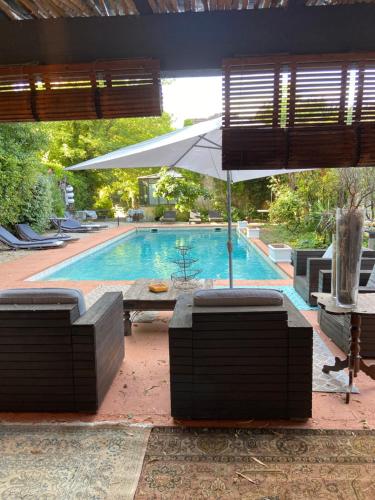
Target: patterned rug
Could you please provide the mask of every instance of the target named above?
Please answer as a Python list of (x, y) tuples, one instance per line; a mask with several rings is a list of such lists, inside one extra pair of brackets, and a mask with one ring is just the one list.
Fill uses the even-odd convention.
[[(329, 392), (346, 393), (348, 385), (348, 376), (347, 371), (335, 372), (331, 372), (328, 374), (322, 373), (322, 367), (325, 365), (334, 365), (334, 356), (318, 334), (314, 330), (313, 339), (313, 392)], [(359, 391), (354, 385), (351, 392), (355, 393), (359, 393)]]
[(150, 429), (110, 425), (90, 426), (0, 425), (0, 499), (5, 500), (65, 500), (69, 499), (96, 500), (132, 500), (136, 489), (148, 440)]
[(142, 472), (135, 500), (201, 500), (205, 499), (222, 500), (373, 500), (375, 496), (375, 433), (371, 431), (278, 430), (244, 429), (237, 430), (207, 429), (154, 428), (151, 433)]

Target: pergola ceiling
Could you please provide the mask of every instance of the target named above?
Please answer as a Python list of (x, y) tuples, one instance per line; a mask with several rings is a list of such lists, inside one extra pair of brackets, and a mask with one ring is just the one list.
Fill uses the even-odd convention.
[(284, 8), (292, 5), (301, 6), (322, 6), (364, 3), (375, 3), (375, 0), (0, 0), (0, 12), (11, 20), (44, 19), (67, 17), (102, 17), (147, 14), (155, 14), (214, 11), (227, 10), (246, 10), (276, 8)]

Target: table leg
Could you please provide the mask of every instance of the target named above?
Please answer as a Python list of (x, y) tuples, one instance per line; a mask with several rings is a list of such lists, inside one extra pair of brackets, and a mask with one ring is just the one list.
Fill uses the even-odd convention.
[(349, 357), (348, 357), (343, 360), (337, 357), (335, 357), (335, 364), (333, 365), (324, 365), (322, 371), (328, 375), (331, 371), (336, 372), (341, 371), (349, 366)]
[(56, 238), (61, 238), (63, 237), (62, 228), (61, 230), (62, 222), (62, 221), (58, 219), (56, 219), (57, 229), (57, 231), (54, 236)]
[(130, 315), (130, 311), (125, 310), (124, 313), (124, 336), (131, 336), (132, 334), (132, 329)]
[(360, 345), (361, 323), (361, 316), (356, 313), (351, 313), (351, 338), (350, 352), (348, 358), (349, 378), (349, 382), (348, 391), (346, 395), (346, 403), (348, 404), (350, 401), (350, 396), (352, 392), (353, 378), (357, 376), (360, 368)]

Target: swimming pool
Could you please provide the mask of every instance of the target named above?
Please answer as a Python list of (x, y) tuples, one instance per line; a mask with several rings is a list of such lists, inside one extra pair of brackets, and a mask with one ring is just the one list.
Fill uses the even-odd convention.
[[(171, 261), (179, 255), (175, 248), (177, 244), (192, 245), (191, 256), (199, 260), (194, 267), (201, 270), (199, 278), (228, 279), (228, 259), (226, 247), (227, 234), (225, 229), (219, 230), (212, 228), (198, 229), (188, 228), (186, 229), (158, 229), (156, 233), (149, 229), (141, 229), (131, 233), (83, 254), (31, 278), (33, 280), (46, 280), (50, 281), (67, 280), (133, 280), (141, 278), (148, 278), (167, 279), (178, 267)], [(259, 250), (239, 236), (234, 231), (233, 236), (233, 261), (234, 279), (264, 280), (277, 279), (283, 279), (284, 275)]]

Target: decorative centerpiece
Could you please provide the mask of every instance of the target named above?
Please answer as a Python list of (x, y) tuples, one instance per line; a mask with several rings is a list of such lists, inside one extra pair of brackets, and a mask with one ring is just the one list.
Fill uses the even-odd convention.
[(179, 253), (179, 258), (172, 260), (178, 267), (180, 269), (171, 275), (171, 279), (173, 283), (176, 288), (187, 289), (196, 288), (198, 285), (198, 281), (197, 277), (201, 270), (197, 269), (192, 269), (193, 264), (197, 262), (197, 259), (191, 258), (190, 255), (192, 248), (191, 246), (183, 245), (177, 245), (176, 249)]
[(336, 298), (337, 294), (336, 287), (337, 287), (336, 272), (336, 257), (337, 253), (336, 240), (336, 236), (334, 233), (332, 236), (332, 258), (331, 279), (331, 293), (332, 297)]
[(337, 305), (344, 307), (350, 308), (356, 305), (358, 294), (362, 248), (364, 215), (363, 210), (354, 205), (347, 209), (343, 208), (338, 208), (336, 214), (336, 295)]
[(169, 288), (167, 284), (163, 282), (157, 281), (159, 282), (153, 282), (148, 285), (149, 291), (155, 293), (160, 293), (167, 292)]

